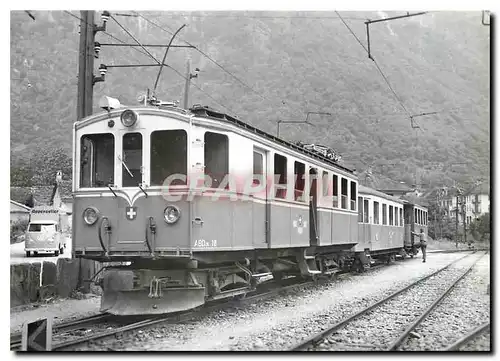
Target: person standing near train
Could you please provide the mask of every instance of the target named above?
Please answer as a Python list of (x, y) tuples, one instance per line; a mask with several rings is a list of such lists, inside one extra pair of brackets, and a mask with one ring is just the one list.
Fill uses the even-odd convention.
[(420, 246), (422, 251), (423, 259), (423, 263), (427, 262), (426, 261), (426, 255), (427, 239), (426, 234), (425, 234), (423, 229), (421, 227), (420, 232), (421, 233), (411, 232), (411, 233), (419, 237), (420, 239)]

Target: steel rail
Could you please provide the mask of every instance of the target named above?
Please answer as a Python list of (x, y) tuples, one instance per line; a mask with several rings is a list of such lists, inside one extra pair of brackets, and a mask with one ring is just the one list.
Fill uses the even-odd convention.
[[(69, 347), (104, 338), (125, 332), (156, 325), (162, 323), (171, 322), (175, 323), (185, 321), (210, 312), (222, 309), (230, 305), (234, 302), (234, 298), (230, 298), (230, 299), (218, 300), (201, 307), (193, 310), (184, 311), (166, 316), (155, 317), (144, 320), (110, 330), (105, 331), (75, 339), (55, 344), (52, 347), (52, 351), (63, 350)], [(258, 293), (243, 299), (238, 300), (238, 303), (246, 303), (252, 301), (265, 299), (273, 296), (281, 292), (314, 283), (310, 281), (304, 281), (271, 290), (263, 293)]]
[(455, 260), (446, 266), (408, 285), (401, 289), (394, 292), (390, 295), (382, 299), (346, 318), (342, 320), (325, 330), (303, 341), (292, 347), (289, 351), (299, 351), (303, 350), (309, 346), (313, 346), (332, 334), (346, 324), (369, 312), (375, 308), (387, 302), (411, 288), (444, 271), (454, 264), (465, 258), (470, 256), (472, 254), (468, 254), (456, 260)]
[[(91, 322), (94, 322), (103, 319), (110, 318), (114, 315), (106, 314), (99, 314), (81, 318), (76, 320), (63, 322), (59, 323), (53, 325), (53, 331), (69, 331), (80, 327)], [(10, 344), (11, 350), (20, 348), (22, 341), (22, 332), (18, 332), (11, 334), (10, 340)]]
[(466, 335), (461, 338), (451, 345), (441, 350), (444, 351), (455, 351), (459, 350), (460, 347), (464, 345), (469, 341), (473, 339), (487, 329), (490, 328), (490, 322), (488, 321), (473, 330)]
[(471, 272), (473, 268), (486, 253), (480, 257), (459, 277), (450, 285), (446, 289), (436, 300), (421, 313), (419, 317), (412, 322), (400, 335), (397, 339), (392, 342), (384, 351), (395, 351), (406, 339), (411, 332), (426, 318), (428, 314), (432, 312), (441, 302), (458, 284), (461, 280)]

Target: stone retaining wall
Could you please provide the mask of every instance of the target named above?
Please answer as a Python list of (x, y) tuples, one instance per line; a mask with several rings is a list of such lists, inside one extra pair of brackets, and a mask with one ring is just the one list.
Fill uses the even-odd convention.
[(56, 296), (63, 297), (68, 297), (74, 289), (84, 293), (90, 292), (90, 282), (83, 282), (92, 278), (100, 270), (100, 263), (95, 261), (80, 258), (76, 259), (59, 258), (56, 265), (52, 262), (34, 263), (30, 263), (11, 265), (10, 285), (11, 289), (11, 307), (32, 303)]

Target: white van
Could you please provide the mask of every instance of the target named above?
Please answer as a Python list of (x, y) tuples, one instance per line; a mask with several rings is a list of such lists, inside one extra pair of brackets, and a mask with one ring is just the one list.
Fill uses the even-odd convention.
[(66, 237), (62, 233), (59, 220), (59, 211), (56, 209), (44, 207), (43, 208), (33, 209), (31, 215), (30, 222), (26, 233), (25, 242), (25, 248), (26, 256), (30, 257), (32, 253), (35, 255), (42, 252), (47, 253), (52, 253), (56, 256), (63, 254), (66, 246)]

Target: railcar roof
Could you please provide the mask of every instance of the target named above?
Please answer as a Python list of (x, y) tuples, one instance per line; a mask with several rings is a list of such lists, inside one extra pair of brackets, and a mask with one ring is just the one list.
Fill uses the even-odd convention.
[(198, 117), (211, 118), (222, 121), (228, 122), (252, 132), (273, 141), (314, 158), (322, 161), (328, 164), (354, 174), (354, 170), (338, 164), (328, 158), (314, 152), (310, 151), (290, 142), (267, 133), (251, 125), (224, 113), (219, 112), (207, 106), (195, 106), (189, 110)]
[(374, 189), (363, 186), (360, 183), (358, 190), (358, 194), (367, 194), (379, 197), (385, 199), (393, 201), (398, 203), (402, 203), (403, 204), (408, 202), (404, 200), (387, 194), (376, 190)]

